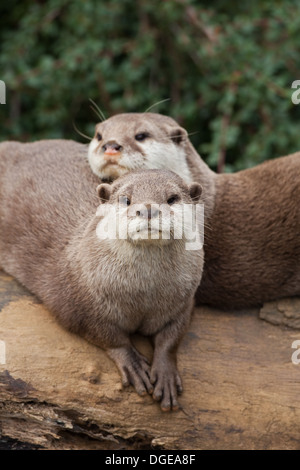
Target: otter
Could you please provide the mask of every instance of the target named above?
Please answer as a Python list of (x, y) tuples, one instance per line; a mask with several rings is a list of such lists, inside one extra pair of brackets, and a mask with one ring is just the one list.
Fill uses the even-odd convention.
[(178, 174), (187, 182), (198, 181), (203, 187), (202, 201), (205, 207), (205, 264), (201, 282), (196, 295), (196, 304), (205, 304), (222, 309), (238, 309), (261, 306), (265, 302), (288, 296), (300, 295), (300, 153), (271, 160), (255, 167), (230, 174), (215, 174), (200, 157), (189, 140), (187, 132), (174, 119), (155, 113), (134, 113), (116, 115), (96, 125), (95, 134), (89, 146), (88, 157), (91, 168), (96, 176), (112, 180), (136, 168), (167, 168)]
[[(183, 205), (194, 205), (200, 200), (202, 188), (198, 183), (187, 184), (176, 174), (168, 170), (137, 170), (122, 176), (110, 185), (106, 183), (99, 184), (99, 180), (91, 171), (78, 146), (74, 142), (60, 141), (45, 141), (25, 144), (10, 142), (0, 144), (0, 266), (40, 299), (64, 327), (106, 350), (118, 367), (124, 386), (132, 384), (139, 395), (152, 394), (154, 399), (161, 402), (161, 409), (165, 411), (178, 409), (178, 394), (182, 392), (182, 385), (176, 362), (176, 351), (189, 323), (193, 308), (196, 289), (200, 282), (203, 265), (203, 251), (200, 244), (195, 250), (186, 249), (185, 241), (189, 239), (184, 229), (181, 237), (176, 238), (174, 234), (182, 220), (179, 216)], [(136, 332), (152, 338), (154, 346), (152, 365), (131, 343), (130, 336)], [(118, 216), (116, 227), (127, 229), (127, 236), (114, 236), (105, 229), (108, 222), (112, 222), (112, 208)]]
[(93, 173), (103, 180), (111, 181), (135, 169), (168, 169), (178, 174), (188, 184), (197, 180), (203, 188), (203, 195), (205, 195), (205, 212), (208, 216), (212, 210), (215, 190), (214, 186), (215, 174), (199, 157), (188, 137), (187, 131), (170, 117), (154, 113), (126, 113), (116, 115), (96, 125), (95, 134), (88, 147), (88, 160)]
[(267, 161), (253, 168), (244, 170), (231, 174), (218, 174), (215, 180), (215, 189), (214, 210), (208, 222), (209, 227), (205, 234), (205, 267), (200, 285), (196, 294), (196, 304), (205, 304), (223, 309), (241, 309), (249, 307), (261, 307), (265, 302), (287, 297), (300, 295), (300, 152), (291, 155)]

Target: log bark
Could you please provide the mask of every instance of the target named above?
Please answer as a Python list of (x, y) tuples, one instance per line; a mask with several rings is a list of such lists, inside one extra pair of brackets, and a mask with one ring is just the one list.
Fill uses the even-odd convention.
[[(292, 363), (293, 342), (300, 339), (300, 331), (281, 322), (276, 326), (261, 319), (259, 310), (236, 312), (222, 312), (204, 307), (195, 309), (190, 327), (179, 349), (178, 362), (184, 385), (184, 393), (180, 398), (181, 410), (164, 414), (150, 396), (140, 397), (130, 388), (122, 390), (120, 378), (115, 366), (102, 350), (63, 329), (43, 305), (9, 276), (0, 271), (0, 448), (53, 449), (161, 449), (172, 450), (225, 449), (298, 449), (300, 445), (300, 407), (299, 403), (300, 377), (300, 365)], [(152, 352), (148, 340), (137, 336), (134, 341), (139, 349), (150, 358)], [(297, 303), (292, 315), (299, 318), (300, 314)]]

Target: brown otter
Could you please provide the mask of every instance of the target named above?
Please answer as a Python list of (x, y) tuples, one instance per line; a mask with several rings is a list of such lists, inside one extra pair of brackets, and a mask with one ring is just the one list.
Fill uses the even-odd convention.
[(197, 303), (205, 303), (222, 309), (235, 309), (259, 305), (267, 301), (286, 296), (300, 295), (300, 152), (295, 154), (266, 162), (252, 169), (243, 170), (233, 174), (216, 174), (210, 170), (197, 153), (188, 138), (187, 132), (169, 117), (153, 113), (137, 114), (133, 113), (116, 115), (97, 125), (95, 131), (95, 135), (89, 147), (88, 157), (93, 172), (102, 178), (115, 178), (135, 168), (167, 168), (177, 173), (187, 181), (198, 181), (203, 187), (203, 199), (205, 206), (205, 264), (202, 280), (196, 296)]
[(197, 303), (204, 303), (224, 309), (235, 309), (261, 305), (265, 302), (288, 296), (300, 295), (300, 152), (292, 155), (268, 161), (251, 169), (244, 170), (233, 174), (218, 174), (215, 180), (216, 193), (213, 213), (208, 222), (209, 227), (205, 234), (205, 267), (201, 283), (196, 296)]
[[(101, 206), (95, 190), (100, 181), (92, 173), (85, 159), (81, 158), (81, 149), (72, 142), (45, 141), (31, 144), (0, 143), (0, 265), (43, 301), (65, 327), (105, 349), (118, 366), (124, 385), (133, 384), (138, 394), (153, 393), (154, 400), (160, 400), (162, 410), (178, 409), (177, 393), (182, 391), (181, 380), (176, 367), (176, 350), (190, 319), (196, 289), (201, 279), (203, 256), (201, 247), (193, 251), (187, 250), (185, 244), (186, 234), (183, 230), (182, 238), (175, 238), (174, 233), (182, 219), (178, 218), (180, 208), (185, 204), (191, 205), (199, 200), (202, 188), (198, 183), (186, 184), (178, 175), (166, 170), (140, 170), (121, 177), (111, 185), (101, 184), (98, 188)], [(154, 352), (152, 365), (131, 345), (130, 337), (135, 331), (154, 338)], [(118, 225), (128, 227), (127, 237), (105, 237), (105, 224), (112, 221), (111, 208), (118, 208)], [(170, 224), (165, 224), (168, 213)]]
[(213, 205), (214, 193), (214, 181), (215, 175), (199, 157), (188, 137), (187, 131), (171, 118), (163, 115), (152, 113), (128, 113), (114, 116), (96, 125), (94, 138), (92, 139), (88, 148), (88, 158), (92, 171), (103, 180), (113, 180), (129, 171), (137, 169), (153, 169), (166, 168), (180, 175), (186, 183), (197, 181), (202, 185), (205, 198), (206, 215), (210, 214)]

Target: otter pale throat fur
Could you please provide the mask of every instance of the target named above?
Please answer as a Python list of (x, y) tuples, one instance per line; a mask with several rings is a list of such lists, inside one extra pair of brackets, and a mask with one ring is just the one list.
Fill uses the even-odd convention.
[[(155, 400), (160, 400), (162, 410), (178, 409), (177, 395), (183, 389), (176, 365), (176, 350), (190, 319), (196, 289), (200, 281), (203, 262), (203, 250), (190, 251), (185, 248), (184, 240), (171, 236), (169, 240), (140, 238), (136, 234), (125, 239), (99, 239), (97, 230), (104, 216), (99, 215), (99, 200), (95, 189), (99, 182), (80, 155), (76, 156), (76, 143), (55, 141), (29, 144), (7, 143), (0, 144), (0, 266), (39, 297), (65, 327), (106, 350), (118, 367), (124, 385), (131, 383), (139, 394), (152, 393)], [(200, 199), (201, 187), (198, 183), (188, 185), (177, 175), (167, 170), (150, 170), (131, 173), (120, 178), (111, 185), (103, 183), (97, 188), (103, 206), (110, 203), (114, 208), (119, 200), (123, 200), (122, 212), (133, 204), (164, 204), (174, 210), (182, 204), (191, 204)], [(131, 345), (130, 337), (135, 331), (153, 338), (154, 350), (152, 365)], [(131, 216), (129, 224), (140, 218), (144, 227), (159, 214), (147, 211), (146, 222), (144, 212)], [(64, 157), (59, 156), (61, 145), (65, 146)], [(173, 223), (175, 228), (176, 219), (174, 215)]]
[(201, 283), (196, 296), (197, 304), (206, 304), (223, 309), (237, 309), (261, 305), (265, 302), (287, 296), (300, 295), (300, 153), (268, 161), (256, 167), (231, 174), (216, 174), (210, 170), (197, 153), (188, 138), (187, 132), (169, 117), (153, 113), (137, 114), (118, 114), (95, 126), (95, 135), (90, 144), (88, 154), (90, 166), (97, 176), (113, 179), (128, 171), (138, 168), (167, 168), (179, 174), (186, 182), (197, 181), (203, 186), (203, 200), (205, 208), (205, 264)]

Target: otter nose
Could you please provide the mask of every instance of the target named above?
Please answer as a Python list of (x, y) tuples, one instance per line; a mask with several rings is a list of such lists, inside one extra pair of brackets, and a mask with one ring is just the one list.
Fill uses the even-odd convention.
[(153, 218), (157, 218), (159, 214), (159, 208), (154, 205), (151, 205), (147, 204), (140, 209), (136, 211), (136, 215), (139, 217), (144, 218), (150, 219), (149, 220)]
[(120, 146), (116, 141), (108, 141), (107, 143), (102, 146), (103, 151), (107, 154), (113, 155), (121, 152), (122, 148), (121, 144)]

